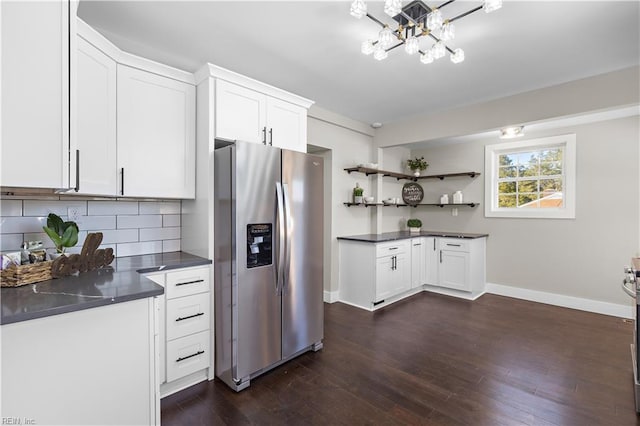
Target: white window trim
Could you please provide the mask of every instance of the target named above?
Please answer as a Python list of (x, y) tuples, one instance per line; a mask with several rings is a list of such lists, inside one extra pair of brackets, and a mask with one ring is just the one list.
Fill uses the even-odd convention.
[[(513, 142), (489, 145), (485, 146), (485, 217), (512, 218), (538, 218), (561, 219), (575, 219), (576, 187), (576, 134), (571, 134), (563, 135)], [(499, 154), (521, 150), (535, 149), (551, 145), (562, 145), (564, 149), (564, 163), (563, 172), (565, 177), (563, 187), (563, 208), (528, 209), (504, 208), (497, 207), (497, 163)]]

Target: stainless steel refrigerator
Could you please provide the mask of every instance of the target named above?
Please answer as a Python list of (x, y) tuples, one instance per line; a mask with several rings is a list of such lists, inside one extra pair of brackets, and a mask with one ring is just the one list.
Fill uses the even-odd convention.
[(258, 144), (239, 141), (214, 151), (214, 244), (216, 375), (234, 390), (239, 391), (249, 386), (251, 379), (304, 352), (322, 349), (323, 328), (323, 161), (320, 157)]

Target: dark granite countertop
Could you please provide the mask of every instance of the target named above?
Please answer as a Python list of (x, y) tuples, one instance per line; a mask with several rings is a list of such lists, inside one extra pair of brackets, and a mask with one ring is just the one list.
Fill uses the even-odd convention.
[(459, 232), (427, 231), (422, 231), (418, 234), (407, 231), (400, 231), (396, 232), (390, 232), (378, 234), (364, 234), (360, 235), (337, 237), (338, 240), (358, 241), (359, 242), (376, 243), (407, 239), (423, 236), (431, 236), (453, 238), (474, 239), (479, 238), (488, 237), (488, 234), (465, 233)]
[(168, 253), (118, 258), (108, 267), (73, 276), (26, 285), (19, 287), (1, 289), (1, 311), (0, 324), (7, 324), (71, 312), (160, 295), (164, 293), (164, 288), (140, 274), (180, 268), (210, 264), (211, 260), (181, 252)]

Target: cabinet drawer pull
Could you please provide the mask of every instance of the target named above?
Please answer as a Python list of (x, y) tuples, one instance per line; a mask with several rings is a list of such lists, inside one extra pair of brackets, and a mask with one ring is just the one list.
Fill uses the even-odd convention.
[(124, 167), (122, 167), (121, 170), (121, 195), (124, 195)]
[(397, 247), (394, 247), (387, 249), (391, 251), (392, 250), (396, 250), (399, 248)]
[(439, 255), (440, 259), (440, 263), (442, 263), (442, 251), (441, 249)]
[(205, 353), (203, 352), (205, 351), (201, 350), (193, 354), (189, 355), (185, 357), (180, 357), (176, 359), (176, 362), (180, 362), (188, 359)]
[(204, 315), (204, 313), (202, 312), (196, 314), (184, 317), (180, 317), (176, 318), (176, 322), (185, 320), (193, 318)]
[(461, 247), (461, 245), (459, 244), (451, 244), (447, 243), (447, 246), (457, 247)]
[(272, 146), (273, 146), (273, 130), (271, 127), (269, 130), (269, 145)]
[(265, 127), (267, 126), (263, 127), (262, 132), (263, 136), (262, 141), (263, 145), (266, 145), (267, 141), (266, 134), (267, 128)]
[(419, 243), (415, 244), (412, 245), (414, 246), (421, 246), (421, 244)]
[(75, 192), (79, 192), (80, 186), (80, 150), (76, 150), (76, 185), (74, 189)]
[(436, 241), (434, 237), (433, 242), (433, 249), (435, 252), (436, 248)]
[(176, 287), (179, 286), (204, 282), (203, 278), (198, 280), (190, 281), (178, 283), (175, 284)]

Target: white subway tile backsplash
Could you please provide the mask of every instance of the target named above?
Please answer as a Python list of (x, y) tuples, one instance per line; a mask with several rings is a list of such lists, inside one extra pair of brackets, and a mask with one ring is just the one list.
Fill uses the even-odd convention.
[(140, 214), (180, 214), (180, 201), (158, 201), (146, 202), (142, 201), (140, 204)]
[(23, 240), (23, 234), (19, 233), (20, 234), (4, 234), (0, 236), (0, 251), (11, 251), (19, 249), (21, 247)]
[(88, 201), (88, 215), (137, 215), (139, 212), (138, 202), (134, 201)]
[(60, 216), (67, 216), (69, 207), (73, 207), (78, 209), (80, 215), (87, 215), (87, 203), (84, 201), (74, 201), (68, 200), (62, 201), (40, 200), (24, 200), (24, 207), (23, 216), (46, 216), (50, 213), (54, 213)]
[(46, 222), (46, 217), (51, 211), (66, 220), (69, 207), (76, 207), (81, 215), (77, 221), (80, 230), (77, 245), (66, 250), (71, 253), (80, 253), (88, 232), (103, 232), (102, 248), (111, 247), (117, 257), (177, 251), (181, 250), (181, 230), (180, 201), (151, 201), (105, 200), (86, 198), (77, 198), (69, 196), (49, 197), (44, 196), (3, 197), (0, 203), (0, 250), (14, 250), (19, 249), (23, 241), (42, 241), (45, 248), (53, 248), (53, 243), (42, 229)]
[(107, 244), (110, 243), (122, 243), (135, 242), (139, 241), (138, 236), (138, 229), (127, 229), (123, 230), (103, 230), (103, 243)]
[(11, 216), (22, 216), (22, 200), (0, 200), (0, 217)]
[(177, 227), (181, 226), (181, 216), (178, 214), (173, 214), (171, 215), (163, 215), (162, 218), (162, 226), (165, 227)]
[(117, 229), (142, 228), (151, 228), (162, 227), (162, 215), (118, 215), (117, 218)]
[(81, 216), (77, 222), (79, 229), (84, 230), (90, 231), (94, 231), (109, 230), (116, 229), (116, 216)]
[(162, 253), (162, 241), (152, 241), (148, 242), (128, 243), (117, 244), (117, 256), (121, 257), (138, 255), (147, 254), (158, 253)]
[(0, 234), (10, 233), (12, 234), (19, 233), (38, 232), (42, 231), (42, 227), (46, 225), (46, 217), (2, 217), (0, 220)]
[(141, 241), (166, 240), (169, 239), (180, 239), (180, 228), (174, 227), (172, 228), (161, 228), (139, 229), (140, 234), (139, 239)]
[(164, 240), (162, 241), (163, 245), (163, 251), (164, 253), (169, 252), (181, 251), (181, 242), (178, 238), (178, 240)]

